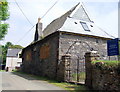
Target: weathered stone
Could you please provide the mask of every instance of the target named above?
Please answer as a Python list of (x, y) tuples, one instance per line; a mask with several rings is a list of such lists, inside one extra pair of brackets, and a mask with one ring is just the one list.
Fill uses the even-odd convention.
[[(52, 35), (51, 34), (48, 38), (47, 36), (46, 38), (35, 43), (30, 45), (24, 49), (23, 50), (23, 57), (22, 55), (23, 61), (22, 70), (25, 72), (38, 75), (43, 76), (49, 77), (50, 78), (55, 79), (57, 75), (57, 70), (58, 60), (57, 62), (58, 58), (58, 48), (59, 48), (58, 44), (59, 46), (58, 42), (59, 38), (58, 40), (59, 35), (60, 34), (56, 33)], [(29, 59), (27, 58), (28, 61), (26, 61), (26, 56), (27, 56), (29, 55), (25, 52), (29, 52), (27, 51), (31, 50), (31, 58), (33, 59)]]
[(86, 56), (86, 85), (89, 87), (93, 88), (95, 90), (99, 90), (100, 92), (104, 91), (111, 92), (119, 92), (120, 90), (120, 74), (116, 72), (119, 71), (120, 67), (120, 66), (109, 67), (107, 66), (102, 67), (102, 64), (105, 64), (102, 62), (98, 62), (95, 64), (91, 64), (91, 61), (94, 60), (97, 55), (96, 53), (96, 55), (90, 52), (91, 53), (86, 53), (85, 58)]
[[(62, 76), (61, 78), (64, 78), (65, 74), (64, 68), (66, 68), (66, 62), (64, 66), (64, 67), (60, 65), (62, 59), (62, 55), (63, 56), (67, 54), (70, 54), (71, 56), (71, 66), (70, 66), (73, 73), (77, 72), (76, 71), (76, 67), (78, 58), (79, 56), (80, 61), (81, 61), (79, 65), (80, 70), (83, 66), (85, 72), (85, 61), (84, 63), (85, 58), (84, 56), (86, 52), (88, 52), (92, 50), (97, 50), (95, 51), (99, 52), (101, 60), (102, 59), (108, 59), (107, 54), (107, 49), (106, 51), (107, 43), (106, 45), (107, 39), (98, 38), (83, 36), (72, 34), (70, 34), (63, 32), (58, 31), (58, 32), (53, 33), (50, 35), (41, 40), (38, 41), (30, 45), (23, 49), (23, 53), (22, 57), (23, 63), (22, 67), (22, 71), (29, 73), (30, 73), (42, 76), (46, 76), (53, 79), (57, 79), (57, 77)], [(77, 44), (73, 44), (75, 41), (79, 41), (75, 43)], [(96, 38), (99, 42), (99, 43), (96, 42)], [(60, 69), (60, 68), (62, 69), (63, 68), (62, 72)], [(92, 59), (93, 61), (93, 58)], [(89, 59), (88, 60), (89, 62)], [(61, 74), (63, 75), (60, 75)]]

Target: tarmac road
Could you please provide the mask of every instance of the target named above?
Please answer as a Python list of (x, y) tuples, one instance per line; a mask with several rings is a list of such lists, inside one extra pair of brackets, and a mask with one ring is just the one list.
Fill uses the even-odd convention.
[[(49, 82), (38, 80), (37, 80), (34, 78), (21, 74), (17, 74), (6, 72), (0, 72), (0, 76), (2, 73), (2, 82), (0, 80), (0, 83), (2, 83), (2, 91), (3, 90), (47, 90), (45, 91), (50, 90), (56, 90), (60, 91), (61, 90), (65, 90), (63, 89), (58, 87), (48, 83)], [(30, 92), (32, 91), (28, 91)]]

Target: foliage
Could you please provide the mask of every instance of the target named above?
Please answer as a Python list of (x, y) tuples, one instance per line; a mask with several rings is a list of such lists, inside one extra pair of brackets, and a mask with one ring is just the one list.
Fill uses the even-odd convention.
[(7, 63), (6, 62), (6, 57), (8, 48), (15, 48), (22, 49), (23, 47), (19, 45), (15, 45), (10, 42), (5, 43), (7, 44), (1, 46), (2, 48), (2, 52), (3, 64)]
[(13, 45), (11, 42), (7, 42), (4, 47), (4, 45), (2, 45), (2, 52), (3, 64), (5, 64), (7, 51), (8, 48)]
[(23, 49), (23, 47), (19, 45), (13, 45), (9, 47), (11, 48), (22, 49)]
[(1, 0), (0, 3), (0, 20), (7, 20), (9, 17), (8, 8), (8, 4), (7, 0)]
[(5, 72), (5, 70), (0, 70), (0, 72)]
[(0, 40), (2, 40), (7, 33), (8, 24), (0, 24)]
[(100, 60), (96, 61), (92, 61), (92, 64), (96, 66), (94, 67), (101, 69), (105, 69), (109, 70), (113, 68), (118, 68), (120, 64), (120, 61), (111, 61), (103, 60)]
[(8, 4), (7, 0), (1, 0), (0, 3), (0, 40), (2, 40), (5, 36), (7, 34), (8, 24), (4, 23), (2, 25), (2, 21), (4, 21), (8, 19), (9, 17), (8, 8)]
[(111, 66), (115, 65), (119, 65), (117, 64), (120, 63), (119, 61), (114, 61), (102, 60), (98, 60), (96, 61), (92, 61), (93, 65), (94, 64), (98, 62), (103, 62), (103, 65), (109, 66), (113, 65)]
[(0, 64), (1, 66), (2, 58), (2, 46), (0, 44)]

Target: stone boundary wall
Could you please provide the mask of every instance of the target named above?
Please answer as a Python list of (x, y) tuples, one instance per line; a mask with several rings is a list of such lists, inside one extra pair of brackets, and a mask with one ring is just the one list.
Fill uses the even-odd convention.
[(92, 71), (92, 84), (94, 85), (92, 85), (94, 89), (99, 90), (113, 91), (111, 92), (116, 91), (117, 92), (119, 89), (119, 92), (120, 92), (120, 66), (112, 67), (111, 68), (107, 67), (101, 68), (100, 65), (101, 67), (101, 63), (97, 63), (91, 66), (93, 67)]
[(88, 87), (94, 89), (92, 90), (96, 90), (100, 92), (104, 91), (109, 92), (119, 92), (120, 90), (120, 65), (119, 65), (115, 67), (107, 67), (107, 66), (103, 68), (103, 67), (100, 66), (104, 63), (100, 62), (99, 62), (95, 64), (90, 63), (95, 60), (98, 60), (99, 58), (99, 54), (91, 52), (89, 52), (85, 54), (85, 58), (86, 72), (86, 79), (85, 83), (87, 87), (88, 85)]

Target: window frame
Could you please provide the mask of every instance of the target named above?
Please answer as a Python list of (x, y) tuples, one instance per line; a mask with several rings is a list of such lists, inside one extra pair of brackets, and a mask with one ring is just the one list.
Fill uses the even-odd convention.
[(85, 31), (89, 31), (90, 33), (90, 30), (88, 26), (85, 22), (80, 22), (80, 23)]

